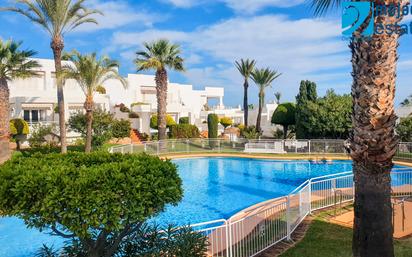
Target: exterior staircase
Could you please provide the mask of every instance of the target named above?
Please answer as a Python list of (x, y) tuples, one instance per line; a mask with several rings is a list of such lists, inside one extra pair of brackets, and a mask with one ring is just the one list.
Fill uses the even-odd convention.
[(131, 130), (131, 134), (130, 136), (132, 144), (141, 144), (143, 143), (143, 139), (141, 135), (138, 130), (134, 129)]

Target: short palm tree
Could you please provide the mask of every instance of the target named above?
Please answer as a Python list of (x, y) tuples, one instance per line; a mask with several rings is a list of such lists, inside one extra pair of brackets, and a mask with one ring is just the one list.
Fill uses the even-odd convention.
[(166, 140), (166, 125), (167, 102), (168, 76), (167, 69), (178, 71), (184, 71), (184, 65), (183, 67), (184, 59), (180, 56), (181, 52), (179, 45), (170, 43), (169, 40), (161, 39), (150, 43), (144, 43), (145, 50), (143, 51), (137, 52), (137, 57), (135, 61), (138, 71), (149, 70), (155, 70), (156, 72), (155, 78), (157, 95), (158, 129), (159, 140)]
[(27, 78), (36, 75), (35, 69), (41, 66), (36, 62), (38, 61), (28, 59), (35, 55), (35, 52), (30, 50), (20, 50), (21, 43), (10, 41), (4, 41), (0, 40), (0, 160), (9, 155), (9, 122), (10, 118), (9, 116), (10, 112), (9, 95), (8, 81)]
[(87, 55), (81, 55), (78, 51), (73, 51), (72, 53), (65, 56), (66, 59), (72, 62), (62, 67), (61, 77), (63, 80), (70, 79), (74, 79), (79, 84), (83, 91), (86, 99), (84, 105), (86, 113), (87, 126), (86, 127), (86, 141), (85, 150), (87, 153), (91, 152), (92, 142), (92, 127), (94, 103), (94, 93), (102, 89), (105, 82), (112, 79), (117, 80), (125, 87), (127, 86), (127, 82), (118, 72), (119, 64), (115, 61), (111, 60), (107, 57), (97, 58), (96, 54), (94, 53)]
[(248, 111), (249, 107), (248, 102), (248, 95), (249, 79), (255, 67), (257, 61), (246, 59), (247, 60), (241, 59), (240, 62), (236, 61), (235, 63), (236, 67), (244, 79), (244, 85), (243, 83), (244, 91), (244, 98), (243, 102), (244, 114), (244, 123), (247, 128), (248, 125)]
[[(398, 56), (397, 50), (399, 34), (395, 33), (389, 34), (384, 33), (380, 35), (376, 34), (370, 37), (365, 37), (360, 34), (365, 26), (361, 26), (352, 36), (348, 42), (352, 53), (352, 72), (353, 82), (352, 86), (353, 106), (353, 132), (350, 139), (351, 154), (353, 161), (355, 188), (355, 212), (353, 246), (353, 257), (377, 256), (384, 257), (394, 257), (392, 221), (391, 190), (391, 170), (393, 166), (393, 157), (396, 152), (398, 140), (395, 134), (395, 125), (397, 118), (394, 111), (394, 102), (396, 79), (396, 67)], [(316, 14), (321, 14), (330, 8), (340, 4), (343, 0), (313, 0)], [(379, 22), (385, 27), (398, 21), (395, 17), (385, 16), (375, 17), (375, 22)], [(378, 4), (392, 4), (396, 6), (402, 2), (401, 0), (382, 1), (372, 0), (371, 3)]]
[(56, 74), (57, 96), (59, 115), (59, 121), (61, 148), (62, 153), (66, 153), (67, 151), (64, 98), (63, 89), (63, 82), (57, 74), (59, 74), (62, 66), (61, 62), (62, 58), (62, 52), (64, 48), (64, 34), (86, 23), (93, 23), (97, 24), (96, 20), (91, 17), (94, 14), (100, 13), (99, 11), (87, 9), (84, 4), (85, 0), (15, 0), (16, 6), (14, 7), (2, 8), (1, 10), (11, 11), (19, 13), (26, 17), (34, 23), (39, 25), (44, 28), (51, 38), (51, 46), (54, 56)]
[(278, 78), (282, 74), (268, 68), (265, 68), (261, 69), (256, 69), (252, 72), (251, 77), (252, 79), (259, 88), (259, 107), (256, 125), (257, 132), (261, 132), (261, 118), (264, 104), (265, 96), (265, 89), (270, 86), (273, 81)]
[(279, 104), (280, 104), (281, 96), (282, 96), (281, 92), (276, 92), (275, 95), (276, 103)]

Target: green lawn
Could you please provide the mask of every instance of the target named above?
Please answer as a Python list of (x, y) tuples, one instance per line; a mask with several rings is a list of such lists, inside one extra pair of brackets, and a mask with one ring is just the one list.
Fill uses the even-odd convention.
[[(307, 256), (314, 257), (351, 257), (352, 255), (351, 251), (352, 229), (347, 228), (337, 225), (328, 223), (318, 216), (312, 223), (304, 239), (293, 248), (284, 253), (281, 257), (303, 257)], [(412, 257), (412, 238), (404, 240), (397, 240), (395, 243), (395, 257)]]

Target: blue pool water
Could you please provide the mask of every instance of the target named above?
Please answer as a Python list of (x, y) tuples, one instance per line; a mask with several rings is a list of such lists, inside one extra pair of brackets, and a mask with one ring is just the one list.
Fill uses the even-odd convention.
[[(184, 197), (181, 203), (176, 207), (171, 206), (163, 213), (153, 219), (156, 223), (163, 224), (172, 223), (178, 225), (192, 224), (219, 219), (226, 219), (244, 209), (260, 202), (288, 194), (305, 181), (311, 178), (343, 172), (352, 170), (352, 161), (335, 161), (331, 164), (312, 164), (307, 161), (282, 161), (233, 158), (195, 158), (193, 159), (180, 159), (172, 161), (179, 166), (179, 173), (183, 181)], [(36, 250), (44, 244), (59, 246), (63, 243), (60, 239), (38, 231), (27, 229), (22, 221), (15, 218), (1, 218), (0, 223), (0, 257), (31, 257)]]

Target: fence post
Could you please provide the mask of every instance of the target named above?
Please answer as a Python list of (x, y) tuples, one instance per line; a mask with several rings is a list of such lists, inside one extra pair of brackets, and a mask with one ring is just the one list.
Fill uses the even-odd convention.
[(189, 141), (187, 138), (186, 143), (186, 150), (188, 154), (190, 152), (189, 145)]
[(227, 222), (227, 228), (229, 235), (229, 237), (225, 240), (228, 240), (229, 247), (228, 252), (228, 257), (232, 257), (233, 255), (233, 246), (232, 231), (231, 220), (230, 218)]
[(144, 143), (144, 152), (148, 151), (147, 150), (147, 145), (148, 144)]
[(312, 179), (310, 179), (309, 182), (309, 213), (311, 216), (312, 212)]
[(133, 144), (131, 142), (130, 147), (130, 152), (132, 155), (133, 151)]
[(290, 215), (290, 195), (287, 196), (286, 209), (286, 216), (287, 232), (287, 240), (290, 241), (291, 239), (291, 230), (290, 226), (291, 228)]
[(158, 141), (157, 144), (157, 155), (159, 155), (160, 141)]
[(308, 152), (310, 156), (311, 153), (311, 140), (308, 140)]

